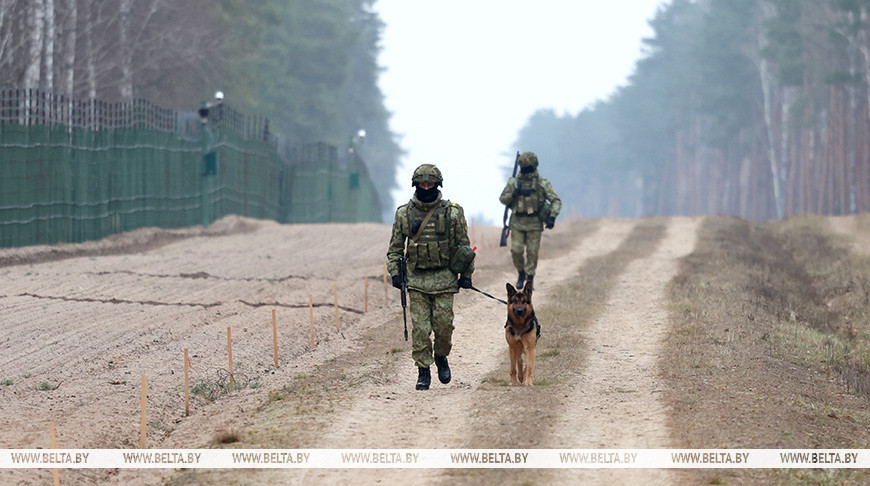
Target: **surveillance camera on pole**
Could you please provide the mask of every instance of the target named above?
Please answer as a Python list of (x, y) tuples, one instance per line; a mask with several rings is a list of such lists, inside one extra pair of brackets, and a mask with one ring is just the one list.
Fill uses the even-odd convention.
[(202, 101), (201, 107), (198, 111), (200, 118), (201, 123), (204, 124), (208, 123), (209, 119), (209, 115), (210, 109), (219, 105), (223, 102), (224, 98), (224, 93), (220, 90), (215, 92), (214, 97), (214, 101), (210, 102)]
[(356, 152), (359, 147), (363, 145), (365, 141), (366, 131), (363, 129), (359, 129), (355, 135), (351, 137), (348, 146), (348, 153), (353, 154)]

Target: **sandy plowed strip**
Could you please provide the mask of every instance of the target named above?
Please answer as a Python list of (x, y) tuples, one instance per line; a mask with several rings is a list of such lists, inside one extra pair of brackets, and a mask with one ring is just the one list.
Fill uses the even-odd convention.
[[(662, 385), (657, 362), (667, 328), (668, 316), (664, 295), (665, 286), (677, 274), (677, 260), (691, 252), (694, 247), (699, 219), (671, 218), (666, 236), (652, 255), (631, 263), (612, 292), (603, 315), (590, 326), (587, 332), (590, 354), (587, 367), (580, 376), (567, 401), (573, 404), (561, 418), (545, 447), (564, 449), (603, 449), (666, 448), (670, 445), (666, 425), (667, 409), (658, 396)], [(622, 469), (563, 469), (552, 472), (554, 478), (550, 484), (676, 484), (668, 469), (648, 470)]]
[[(400, 361), (397, 380), (388, 387), (368, 386), (359, 390), (358, 398), (322, 436), (318, 446), (325, 448), (468, 448), (479, 407), (477, 390), (486, 374), (499, 367), (507, 358), (507, 348), (504, 339), (503, 323), (506, 310), (503, 305), (476, 294), (464, 292), (456, 300), (454, 347), (450, 357), (454, 377), (453, 382), (446, 386), (438, 383), (433, 366), (433, 385), (427, 393), (414, 390), (416, 371), (410, 358)], [(537, 295), (546, 295), (548, 289), (573, 276), (586, 260), (612, 252), (626, 238), (636, 221), (608, 221), (608, 222), (569, 253), (557, 259), (542, 260), (539, 264)], [(315, 470), (301, 471), (289, 470), (264, 471), (261, 479), (285, 483), (303, 479), (314, 484), (392, 484), (417, 482), (430, 483), (440, 477), (440, 470), (412, 469), (382, 470), (373, 475), (356, 470)], [(516, 276), (513, 272), (504, 274), (485, 287), (498, 297), (503, 298), (504, 281), (514, 282)], [(480, 443), (474, 447), (486, 447)]]

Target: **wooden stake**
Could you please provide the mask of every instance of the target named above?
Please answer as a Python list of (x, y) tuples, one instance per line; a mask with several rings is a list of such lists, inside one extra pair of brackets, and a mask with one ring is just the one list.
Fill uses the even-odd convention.
[(186, 347), (184, 350), (184, 378), (185, 400), (185, 417), (189, 416), (189, 363), (188, 350)]
[(272, 309), (272, 316), (273, 338), (273, 344), (274, 364), (277, 369), (279, 367), (278, 356), (277, 330), (276, 309)]
[(228, 345), (229, 372), (229, 376), (230, 380), (231, 390), (233, 389), (234, 381), (233, 369), (232, 348), (231, 329), (228, 325), (227, 329)]
[[(51, 449), (57, 449), (56, 432), (55, 425), (54, 421), (50, 421), (50, 445)], [(53, 482), (54, 486), (59, 486), (59, 471), (56, 467), (53, 470)]]
[(338, 304), (337, 287), (338, 286), (334, 285), (334, 289), (335, 311), (335, 315), (336, 329), (337, 333), (340, 333), (340, 326), (339, 309)]
[(386, 307), (389, 305), (388, 288), (387, 270), (386, 261), (384, 261), (383, 264), (383, 273), (384, 293), (385, 297), (384, 306)]
[(140, 403), (141, 409), (140, 434), (140, 449), (147, 449), (147, 377), (143, 375), (142, 378)]
[(315, 348), (314, 326), (313, 315), (313, 295), (309, 293), (309, 305), (310, 327), (310, 342), (311, 350)]
[(368, 276), (364, 276), (364, 313), (367, 313), (368, 293)]

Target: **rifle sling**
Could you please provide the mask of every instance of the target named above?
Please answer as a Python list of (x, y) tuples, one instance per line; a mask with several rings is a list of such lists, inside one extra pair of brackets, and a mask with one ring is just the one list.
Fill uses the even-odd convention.
[(415, 234), (411, 236), (411, 240), (415, 242), (425, 227), (431, 217), (434, 213), (436, 209), (440, 208), (440, 205), (436, 205), (427, 213), (422, 222), (419, 228)]

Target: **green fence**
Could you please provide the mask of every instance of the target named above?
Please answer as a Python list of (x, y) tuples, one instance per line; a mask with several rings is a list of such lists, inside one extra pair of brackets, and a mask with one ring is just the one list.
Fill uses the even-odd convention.
[(295, 161), (290, 172), (287, 205), (287, 222), (296, 223), (381, 221), (381, 211), (377, 194), (368, 175), (365, 165), (359, 157), (350, 154), (343, 160), (335, 147), (322, 143), (299, 147), (291, 153), (290, 158)]
[(267, 120), (243, 115), (223, 105), (212, 108), (205, 118), (194, 112), (173, 112), (141, 100), (129, 103), (79, 102), (30, 90), (0, 91), (0, 247), (91, 240), (145, 226), (179, 227), (209, 223), (228, 214), (287, 222), (337, 222), (380, 221), (378, 199), (361, 159), (340, 161), (335, 148), (321, 143), (291, 148), (286, 157), (278, 157), (275, 135), (269, 133)]

